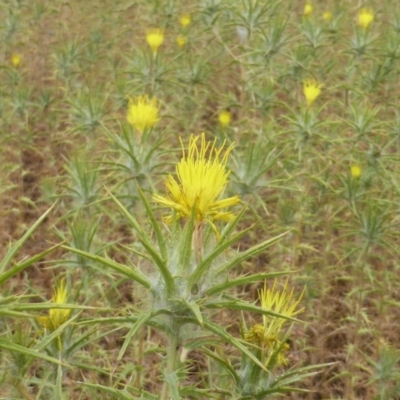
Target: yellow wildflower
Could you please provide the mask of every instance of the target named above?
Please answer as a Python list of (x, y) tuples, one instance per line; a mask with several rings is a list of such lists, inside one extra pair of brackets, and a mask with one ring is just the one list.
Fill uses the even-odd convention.
[[(166, 196), (154, 194), (152, 199), (164, 207), (172, 208), (176, 213), (176, 218), (190, 218), (194, 210), (196, 222), (208, 221), (215, 231), (214, 220), (230, 221), (234, 217), (233, 213), (221, 210), (232, 206), (240, 202), (239, 195), (224, 199), (219, 199), (227, 184), (229, 173), (226, 168), (226, 164), (230, 153), (233, 147), (233, 144), (226, 149), (225, 154), (221, 157), (225, 142), (220, 148), (216, 148), (216, 140), (207, 143), (203, 132), (202, 135), (198, 136), (191, 135), (187, 154), (181, 141), (183, 156), (181, 160), (176, 166), (176, 170), (178, 181), (171, 175), (166, 178), (165, 183), (167, 192)], [(173, 215), (165, 217), (167, 223), (173, 222)], [(200, 147), (197, 143), (200, 138)]]
[(189, 14), (184, 14), (180, 16), (180, 23), (183, 28), (186, 28), (191, 22), (191, 15)]
[(176, 39), (176, 41), (179, 47), (183, 47), (186, 43), (186, 38), (182, 35), (178, 35)]
[(354, 165), (351, 165), (350, 171), (353, 178), (356, 179), (360, 177), (362, 173), (362, 170), (360, 166), (356, 164), (352, 164)]
[(18, 54), (13, 54), (11, 57), (11, 62), (14, 68), (18, 68), (18, 67), (20, 64), (22, 60), (22, 56)]
[[(66, 322), (69, 318), (71, 314), (72, 310), (68, 309), (55, 308), (49, 310), (49, 316), (41, 317), (38, 318), (39, 322), (46, 328), (53, 331), (57, 329)], [(52, 302), (58, 305), (67, 303), (67, 291), (64, 283), (64, 279), (62, 279), (54, 290), (54, 293), (52, 298)]]
[(221, 111), (218, 115), (218, 120), (222, 127), (226, 127), (230, 124), (231, 120), (231, 115), (229, 111)]
[(159, 48), (162, 44), (164, 40), (164, 33), (162, 29), (153, 29), (146, 32), (146, 40), (148, 44), (152, 50), (154, 55), (156, 55)]
[(306, 79), (308, 80), (303, 81), (303, 93), (306, 99), (307, 105), (309, 107), (312, 105), (316, 98), (320, 95), (321, 91), (322, 84), (321, 84), (316, 81), (311, 79)]
[(130, 124), (141, 133), (148, 129), (152, 127), (160, 120), (159, 115), (159, 106), (156, 98), (149, 99), (148, 96), (142, 95), (144, 96), (139, 96), (134, 99), (130, 99), (128, 106), (127, 119)]
[[(263, 315), (263, 324), (257, 324), (250, 329), (244, 336), (245, 340), (262, 348), (266, 357), (266, 365), (272, 356), (277, 357), (277, 363), (286, 365), (287, 361), (284, 353), (289, 349), (288, 345), (281, 340), (283, 327), (289, 320), (282, 317)], [(271, 289), (267, 288), (265, 281), (264, 288), (259, 293), (262, 308), (269, 311), (283, 315), (285, 317), (292, 318), (304, 311), (305, 308), (297, 309), (302, 297), (302, 293), (297, 300), (293, 298), (293, 289), (289, 292), (287, 289), (288, 283), (287, 279), (284, 288), (280, 291), (276, 289), (276, 280)]]
[(304, 7), (304, 9), (303, 13), (305, 17), (309, 17), (312, 13), (313, 11), (313, 7), (310, 3), (306, 3)]
[(367, 8), (364, 8), (360, 10), (358, 14), (358, 25), (364, 29), (367, 29), (371, 23), (374, 19), (374, 14), (372, 10)]
[(331, 19), (333, 15), (331, 11), (325, 11), (322, 16), (323, 20), (328, 21)]

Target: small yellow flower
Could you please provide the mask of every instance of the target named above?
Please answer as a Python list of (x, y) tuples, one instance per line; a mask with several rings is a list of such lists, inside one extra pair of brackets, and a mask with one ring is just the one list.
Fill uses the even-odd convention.
[(11, 62), (14, 68), (18, 68), (18, 67), (20, 64), (22, 60), (22, 56), (18, 54), (13, 54), (11, 57)]
[(327, 21), (331, 20), (333, 15), (331, 11), (325, 11), (322, 16), (323, 20)]
[(156, 55), (159, 48), (162, 44), (164, 40), (164, 33), (162, 29), (153, 29), (146, 32), (146, 40), (148, 44), (152, 50), (153, 54)]
[(182, 35), (178, 35), (176, 39), (176, 41), (179, 47), (181, 47), (185, 46), (186, 42), (186, 38)]
[(306, 79), (308, 80), (303, 81), (303, 93), (306, 99), (307, 105), (308, 107), (312, 107), (311, 106), (318, 96), (320, 95), (321, 91), (322, 84), (321, 84), (316, 81), (311, 79)]
[(360, 10), (358, 14), (358, 25), (364, 29), (368, 29), (369, 25), (371, 24), (374, 19), (374, 13), (371, 9), (365, 8), (364, 8)]
[[(283, 327), (290, 320), (275, 316), (271, 316), (263, 315), (263, 324), (256, 324), (244, 335), (244, 339), (253, 344), (263, 349), (266, 359), (266, 365), (272, 356), (277, 357), (277, 364), (287, 365), (287, 361), (284, 353), (289, 349), (289, 345), (282, 343)], [(261, 308), (272, 312), (281, 314), (285, 317), (292, 318), (304, 311), (304, 308), (298, 309), (303, 293), (297, 300), (293, 298), (294, 288), (289, 292), (287, 288), (288, 284), (287, 279), (285, 285), (281, 291), (276, 290), (276, 280), (270, 290), (264, 282), (264, 288), (259, 293), (261, 304)], [(279, 351), (278, 355), (275, 353)]]
[[(162, 206), (173, 209), (177, 218), (190, 218), (194, 210), (196, 222), (208, 221), (216, 232), (213, 221), (220, 220), (228, 222), (235, 217), (233, 213), (221, 210), (233, 206), (240, 202), (239, 195), (224, 199), (219, 199), (227, 184), (229, 172), (226, 168), (226, 164), (233, 145), (231, 145), (226, 149), (225, 154), (221, 157), (225, 143), (220, 148), (216, 148), (216, 140), (207, 143), (203, 132), (201, 136), (191, 135), (187, 152), (185, 150), (181, 141), (183, 157), (176, 167), (177, 181), (171, 174), (166, 178), (165, 183), (167, 192), (166, 196), (154, 194), (152, 199)], [(171, 223), (175, 214), (165, 217), (166, 223)], [(200, 147), (197, 143), (200, 138)]]
[(221, 126), (225, 128), (226, 127), (230, 124), (231, 120), (231, 116), (230, 112), (225, 110), (226, 111), (221, 111), (218, 115), (218, 119)]
[(304, 7), (304, 9), (303, 13), (305, 17), (309, 17), (312, 13), (313, 11), (313, 7), (310, 3), (306, 3)]
[[(49, 310), (49, 316), (41, 317), (38, 318), (39, 322), (46, 328), (53, 331), (57, 329), (66, 322), (69, 318), (71, 314), (72, 310), (68, 309), (55, 308)], [(64, 283), (64, 279), (62, 279), (54, 290), (54, 293), (52, 298), (52, 302), (58, 305), (67, 303), (67, 291)]]
[(358, 179), (361, 175), (362, 174), (362, 170), (360, 166), (356, 164), (352, 164), (350, 170), (351, 174), (354, 179)]
[(191, 15), (189, 14), (184, 14), (180, 16), (180, 23), (183, 28), (186, 28), (191, 22)]
[(141, 133), (148, 129), (152, 127), (160, 120), (159, 115), (159, 106), (156, 98), (149, 99), (147, 95), (142, 95), (144, 96), (139, 96), (134, 99), (129, 99), (128, 109), (127, 114), (127, 119), (130, 124)]

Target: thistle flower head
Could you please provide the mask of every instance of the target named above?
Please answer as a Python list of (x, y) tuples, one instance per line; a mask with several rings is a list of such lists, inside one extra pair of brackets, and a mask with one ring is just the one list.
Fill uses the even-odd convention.
[(230, 124), (231, 120), (231, 116), (230, 112), (225, 110), (226, 111), (221, 111), (218, 115), (218, 120), (222, 127), (226, 127)]
[[(48, 316), (43, 317), (39, 317), (39, 322), (46, 328), (53, 331), (57, 329), (66, 322), (69, 318), (71, 314), (72, 310), (68, 309), (54, 308), (56, 309), (50, 309)], [(59, 283), (54, 289), (54, 293), (51, 301), (55, 304), (66, 304), (68, 295), (63, 278)]]
[(327, 21), (331, 20), (333, 15), (331, 11), (325, 11), (322, 16), (323, 20)]
[(374, 19), (374, 14), (372, 10), (367, 8), (364, 8), (360, 10), (358, 14), (358, 25), (364, 29), (368, 29), (369, 25), (371, 24)]
[(154, 55), (158, 53), (157, 52), (159, 48), (162, 44), (164, 40), (164, 33), (162, 29), (153, 29), (146, 32), (146, 40), (152, 51)]
[(22, 60), (22, 56), (19, 54), (12, 54), (11, 59), (11, 64), (12, 64), (14, 68), (18, 68)]
[[(256, 324), (248, 331), (244, 335), (245, 340), (261, 348), (266, 356), (266, 365), (272, 356), (277, 357), (277, 364), (288, 364), (284, 353), (290, 348), (287, 344), (282, 342), (282, 334), (283, 326), (289, 321), (285, 318), (263, 315), (263, 324)], [(301, 300), (302, 294), (297, 300), (293, 298), (293, 288), (290, 292), (287, 290), (288, 280), (282, 290), (276, 289), (276, 280), (271, 289), (267, 288), (265, 281), (264, 287), (259, 293), (261, 304), (261, 308), (278, 313), (286, 317), (291, 318), (304, 311), (304, 308), (298, 309), (298, 306)]]
[(311, 106), (318, 96), (320, 95), (321, 91), (322, 84), (321, 84), (316, 81), (311, 79), (306, 79), (308, 80), (303, 81), (303, 93), (306, 99), (307, 105), (308, 107), (312, 107)]
[(186, 28), (191, 22), (191, 15), (189, 14), (182, 14), (180, 17), (180, 23), (183, 28)]
[(182, 35), (178, 35), (176, 39), (176, 41), (179, 47), (183, 47), (186, 43), (186, 38)]
[(159, 115), (159, 106), (156, 98), (149, 99), (148, 96), (143, 95), (129, 100), (127, 115), (127, 119), (130, 124), (141, 133), (148, 129), (152, 127), (160, 120)]
[[(226, 168), (226, 164), (233, 145), (230, 145), (222, 156), (225, 143), (219, 148), (216, 147), (216, 141), (207, 143), (204, 132), (201, 136), (191, 135), (187, 152), (185, 150), (181, 140), (183, 157), (176, 167), (177, 180), (171, 175), (166, 178), (165, 183), (167, 192), (166, 196), (154, 194), (153, 199), (162, 206), (173, 209), (177, 218), (191, 218), (192, 212), (194, 212), (196, 222), (208, 221), (214, 228), (213, 220), (229, 221), (234, 217), (233, 213), (223, 210), (240, 202), (239, 195), (224, 199), (219, 199), (227, 184), (229, 172)], [(173, 214), (165, 218), (166, 222), (170, 224), (173, 220)]]
[(354, 179), (358, 179), (361, 175), (362, 174), (362, 170), (360, 166), (356, 164), (352, 164), (350, 170), (351, 175)]
[(305, 17), (309, 17), (312, 13), (313, 11), (313, 7), (310, 3), (306, 3), (304, 7), (303, 13)]

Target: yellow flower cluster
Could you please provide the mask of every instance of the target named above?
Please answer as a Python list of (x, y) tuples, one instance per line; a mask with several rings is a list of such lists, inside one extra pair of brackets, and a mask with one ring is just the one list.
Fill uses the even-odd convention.
[(223, 110), (225, 111), (221, 111), (218, 115), (218, 118), (219, 122), (222, 127), (226, 127), (230, 124), (231, 120), (231, 114), (229, 111)]
[(148, 96), (142, 95), (144, 96), (139, 96), (134, 99), (130, 99), (128, 106), (127, 119), (130, 124), (142, 134), (145, 130), (152, 127), (160, 120), (159, 115), (159, 106), (156, 98), (149, 99)]
[[(216, 141), (207, 143), (204, 132), (201, 136), (197, 136), (191, 135), (188, 151), (186, 153), (181, 140), (183, 156), (181, 160), (176, 166), (177, 180), (171, 175), (166, 178), (165, 183), (167, 192), (167, 196), (154, 195), (153, 200), (164, 207), (171, 208), (175, 211), (175, 218), (191, 218), (192, 212), (194, 212), (196, 222), (206, 221), (214, 227), (213, 222), (215, 220), (230, 221), (234, 216), (231, 212), (221, 210), (240, 203), (239, 195), (224, 199), (219, 199), (227, 184), (229, 172), (226, 168), (226, 164), (233, 145), (229, 146), (223, 155), (224, 144), (219, 148), (216, 147)], [(167, 223), (172, 223), (174, 214), (165, 218)], [(197, 144), (200, 139), (200, 145)]]
[(372, 10), (367, 8), (364, 8), (360, 10), (358, 14), (358, 24), (361, 28), (365, 29), (369, 29), (368, 28), (373, 21), (374, 19), (374, 14)]
[[(244, 336), (245, 340), (262, 348), (267, 356), (266, 361), (267, 365), (271, 357), (277, 357), (277, 363), (287, 365), (287, 361), (284, 353), (289, 349), (288, 345), (281, 341), (283, 327), (289, 320), (285, 318), (263, 315), (263, 324), (257, 324), (250, 329)], [(293, 297), (294, 289), (289, 292), (287, 287), (288, 285), (288, 279), (282, 290), (276, 289), (276, 280), (271, 289), (267, 288), (266, 281), (264, 287), (259, 293), (262, 309), (281, 314), (285, 317), (292, 318), (304, 311), (305, 308), (297, 309), (302, 297), (302, 294), (297, 300)]]
[[(56, 330), (68, 320), (71, 314), (72, 310), (71, 309), (51, 308), (48, 316), (40, 317), (39, 316), (38, 320), (44, 327), (52, 331)], [(67, 289), (66, 291), (64, 280), (61, 280), (58, 285), (54, 290), (54, 293), (52, 298), (52, 302), (58, 305), (67, 303)]]
[(321, 91), (322, 84), (321, 84), (314, 80), (310, 79), (303, 81), (303, 93), (306, 99), (307, 105), (309, 108), (313, 104), (317, 97), (320, 95)]
[(154, 55), (156, 55), (160, 46), (161, 46), (164, 40), (164, 33), (162, 29), (153, 29), (146, 32), (146, 40), (152, 51)]

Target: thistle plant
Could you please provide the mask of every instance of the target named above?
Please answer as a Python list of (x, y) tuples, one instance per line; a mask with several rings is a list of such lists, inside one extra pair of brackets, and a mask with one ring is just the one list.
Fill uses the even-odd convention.
[[(176, 166), (177, 180), (170, 174), (165, 181), (167, 192), (165, 196), (153, 194), (153, 201), (173, 211), (164, 219), (171, 227), (166, 236), (143, 192), (138, 190), (155, 236), (155, 243), (137, 220), (115, 197), (111, 196), (136, 233), (137, 240), (141, 243), (142, 249), (132, 251), (148, 260), (152, 266), (152, 274), (144, 273), (137, 267), (126, 266), (106, 257), (102, 257), (74, 248), (66, 249), (109, 267), (115, 271), (136, 282), (148, 291), (149, 301), (146, 308), (139, 311), (131, 310), (125, 317), (112, 319), (121, 322), (128, 317), (132, 322), (119, 354), (119, 360), (123, 357), (134, 337), (141, 327), (148, 325), (162, 332), (168, 340), (164, 374), (164, 383), (160, 399), (166, 399), (191, 393), (197, 397), (202, 395), (194, 388), (185, 386), (187, 348), (192, 341), (200, 340), (199, 346), (204, 335), (212, 335), (215, 339), (205, 341), (210, 345), (221, 340), (236, 348), (267, 377), (269, 373), (266, 365), (237, 338), (214, 320), (215, 310), (224, 309), (247, 312), (251, 311), (269, 318), (268, 324), (272, 324), (273, 317), (292, 321), (297, 304), (291, 304), (291, 295), (270, 299), (271, 294), (267, 290), (261, 308), (228, 293), (230, 288), (284, 274), (285, 272), (262, 273), (228, 279), (229, 273), (242, 262), (261, 253), (285, 234), (271, 238), (242, 252), (237, 252), (232, 249), (233, 244), (249, 230), (233, 233), (244, 211), (243, 209), (237, 216), (234, 212), (225, 210), (239, 204), (240, 197), (220, 198), (227, 184), (228, 173), (226, 165), (232, 145), (223, 152), (224, 145), (217, 149), (215, 142), (207, 142), (204, 134), (199, 137), (191, 136), (188, 151), (183, 148), (183, 158)], [(222, 228), (217, 225), (220, 220), (226, 225)], [(210, 387), (206, 392), (210, 395), (214, 392)], [(283, 323), (277, 322), (275, 327), (281, 327)]]
[(159, 154), (158, 149), (165, 140), (163, 134), (159, 134), (155, 137), (153, 133), (153, 129), (160, 120), (160, 104), (155, 97), (151, 98), (144, 95), (129, 99), (127, 114), (126, 116), (128, 124), (121, 124), (121, 134), (115, 134), (104, 127), (108, 136), (122, 156), (118, 161), (113, 164), (115, 168), (123, 171), (128, 180), (128, 193), (137, 199), (137, 193), (135, 184), (135, 180), (142, 185), (152, 186), (151, 174), (155, 172), (159, 165), (158, 158)]

